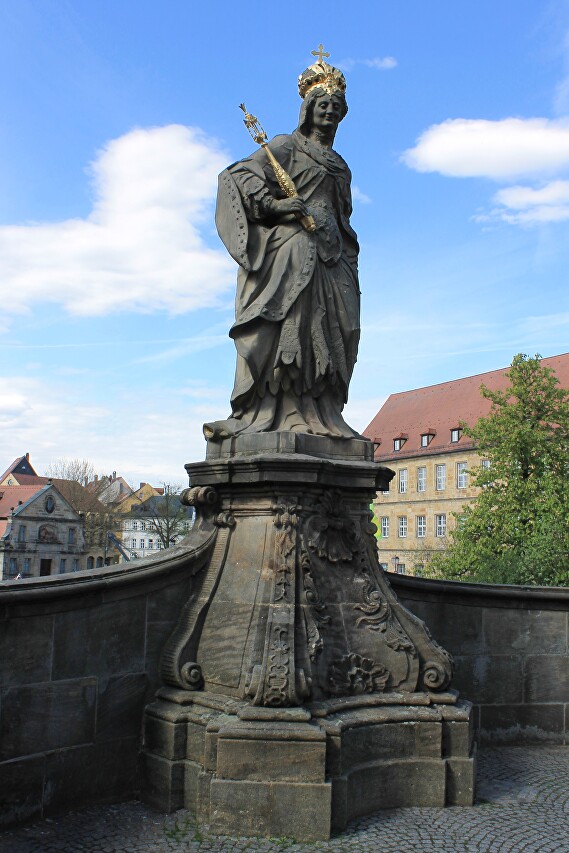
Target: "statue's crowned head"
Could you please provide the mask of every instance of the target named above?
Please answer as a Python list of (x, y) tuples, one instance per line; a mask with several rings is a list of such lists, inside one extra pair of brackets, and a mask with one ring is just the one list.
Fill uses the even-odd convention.
[(318, 58), (316, 62), (307, 68), (298, 78), (298, 90), (303, 102), (301, 109), (299, 127), (302, 132), (306, 132), (307, 126), (310, 122), (314, 103), (317, 98), (324, 96), (337, 98), (341, 104), (341, 116), (340, 120), (344, 118), (348, 110), (345, 94), (346, 90), (346, 81), (342, 71), (326, 62), (323, 57), (329, 57), (329, 53), (324, 53), (322, 45), (320, 45), (318, 51), (312, 51)]
[(322, 59), (316, 62), (304, 71), (298, 78), (298, 88), (300, 96), (304, 99), (312, 90), (317, 88), (322, 91), (330, 95), (334, 94), (344, 96), (346, 91), (346, 81), (342, 72)]

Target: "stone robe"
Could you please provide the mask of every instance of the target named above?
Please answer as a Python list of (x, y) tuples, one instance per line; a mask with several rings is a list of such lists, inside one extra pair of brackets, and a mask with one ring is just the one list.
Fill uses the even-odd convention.
[(245, 432), (290, 430), (348, 439), (357, 436), (341, 416), (357, 354), (360, 300), (357, 270), (358, 242), (349, 220), (351, 212), (350, 170), (344, 160), (333, 150), (324, 148), (297, 130), (291, 135), (276, 136), (269, 144), (272, 153), (292, 178), (298, 192), (316, 221), (317, 230), (309, 234), (295, 217), (274, 218), (267, 207), (271, 197), (284, 198), (263, 148), (220, 174), (216, 221), (218, 231), (231, 256), (240, 264), (236, 300), (236, 318), (230, 334), (236, 343), (237, 357), (235, 384), (231, 399), (232, 414), (227, 420), (205, 425), (205, 432), (210, 441)]

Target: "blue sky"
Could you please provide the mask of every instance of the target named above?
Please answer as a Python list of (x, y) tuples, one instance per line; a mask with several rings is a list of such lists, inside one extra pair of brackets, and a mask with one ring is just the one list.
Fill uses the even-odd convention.
[(355, 192), (353, 222), (361, 242), (362, 340), (346, 415), (354, 427), (364, 429), (388, 394), (506, 366), (518, 351), (546, 356), (569, 351), (569, 2), (383, 0), (320, 5), (243, 7), (222, 0), (208, 4), (178, 0), (0, 0), (0, 365), (0, 467), (28, 450), (39, 473), (58, 457), (88, 458), (101, 473), (117, 470), (131, 481), (184, 482), (183, 463), (203, 458), (202, 422), (228, 416), (235, 350), (226, 333), (232, 321), (236, 269), (216, 235), (213, 218), (217, 172), (252, 149), (237, 105), (243, 100), (260, 118), (270, 136), (296, 127), (300, 102), (295, 83), (321, 41), (347, 77), (349, 110), (334, 143), (352, 169)]

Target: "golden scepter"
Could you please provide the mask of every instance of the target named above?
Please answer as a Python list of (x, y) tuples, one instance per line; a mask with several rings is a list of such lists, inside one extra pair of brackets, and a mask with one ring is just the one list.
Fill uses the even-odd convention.
[[(288, 198), (294, 198), (299, 197), (291, 177), (281, 166), (272, 153), (268, 146), (267, 139), (267, 134), (259, 123), (257, 117), (248, 113), (244, 103), (239, 105), (245, 114), (244, 123), (254, 141), (262, 147), (265, 151), (273, 169), (279, 186)], [(309, 232), (316, 231), (316, 225), (312, 215), (296, 215), (303, 227)]]

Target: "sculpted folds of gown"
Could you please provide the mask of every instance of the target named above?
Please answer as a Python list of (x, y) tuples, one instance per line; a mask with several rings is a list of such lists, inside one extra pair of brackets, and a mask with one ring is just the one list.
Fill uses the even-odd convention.
[[(324, 141), (333, 139), (337, 125), (347, 110), (343, 93), (330, 93), (315, 85), (304, 99), (298, 128), (290, 135), (276, 136), (269, 144), (271, 152), (292, 179), (300, 199), (316, 222), (316, 230), (310, 234), (290, 211), (265, 151), (261, 148), (251, 156), (229, 167), (220, 175), (216, 222), (221, 239), (239, 266), (236, 302), (236, 319), (230, 333), (237, 350), (235, 386), (231, 397), (232, 415), (226, 420), (204, 425), (205, 437), (214, 441), (245, 432), (289, 430), (341, 438), (359, 437), (341, 418), (358, 349), (360, 301), (357, 270), (358, 242), (349, 220), (351, 212), (350, 170), (344, 160)], [(325, 130), (319, 134), (314, 129), (318, 119)], [(332, 68), (324, 63), (311, 68)]]

